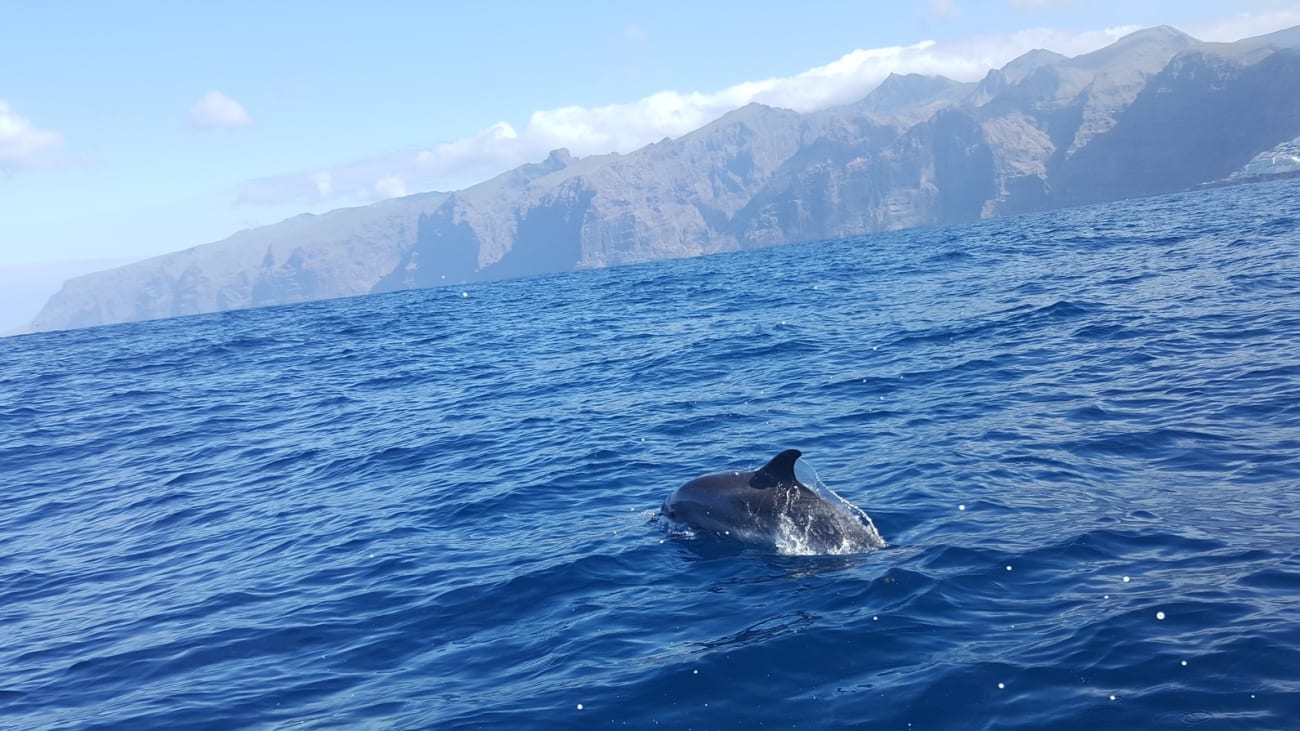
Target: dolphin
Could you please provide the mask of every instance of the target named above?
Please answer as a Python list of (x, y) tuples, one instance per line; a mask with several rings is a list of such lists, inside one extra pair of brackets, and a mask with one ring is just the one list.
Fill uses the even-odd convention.
[(801, 454), (797, 449), (784, 450), (758, 470), (726, 472), (706, 475), (687, 482), (665, 499), (659, 514), (670, 520), (685, 525), (698, 532), (733, 538), (742, 542), (771, 546), (784, 553), (816, 554), (829, 553), (860, 553), (884, 547), (885, 543), (866, 514), (834, 495), (825, 496), (801, 482), (795, 475), (794, 467)]

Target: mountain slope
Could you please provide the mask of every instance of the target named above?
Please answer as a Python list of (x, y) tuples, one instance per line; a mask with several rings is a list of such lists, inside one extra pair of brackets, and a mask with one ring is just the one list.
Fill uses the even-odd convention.
[(30, 330), (64, 329), (354, 295), (369, 292), (377, 279), (396, 265), (405, 251), (414, 243), (420, 214), (438, 205), (446, 194), (431, 193), (386, 201), (364, 207), (338, 210), (319, 216), (307, 214), (268, 226), (242, 231), (222, 241), (196, 247), (71, 279), (53, 296), (31, 324)]
[(916, 75), (892, 76), (857, 103), (807, 114), (751, 104), (677, 139), (666, 139), (631, 153), (578, 159), (563, 150), (463, 191), (415, 196), (246, 231), (219, 242), (69, 281), (44, 309), (31, 329), (55, 329), (613, 265), (929, 225), (1178, 190), (1267, 166), (1254, 161), (1300, 137), (1300, 28), (1229, 44), (1204, 44), (1170, 27), (1142, 30), (1098, 51), (1070, 59), (1043, 49), (1025, 54), (973, 84)]

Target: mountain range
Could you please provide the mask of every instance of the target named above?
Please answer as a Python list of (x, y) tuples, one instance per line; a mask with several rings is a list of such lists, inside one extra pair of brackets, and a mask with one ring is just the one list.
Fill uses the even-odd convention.
[(27, 329), (54, 330), (615, 265), (941, 224), (1184, 190), (1216, 181), (1256, 179), (1300, 167), (1300, 27), (1229, 44), (1201, 42), (1171, 27), (1136, 32), (1098, 51), (1070, 58), (1045, 50), (1031, 51), (971, 84), (936, 76), (892, 75), (857, 103), (806, 114), (752, 103), (680, 138), (663, 140), (628, 154), (575, 158), (564, 149), (462, 191), (420, 194), (246, 230), (220, 241), (68, 280)]

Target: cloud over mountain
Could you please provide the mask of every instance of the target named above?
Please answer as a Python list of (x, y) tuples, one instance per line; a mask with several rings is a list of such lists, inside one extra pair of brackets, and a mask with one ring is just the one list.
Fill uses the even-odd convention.
[[(249, 181), (240, 188), (235, 203), (242, 206), (279, 205), (290, 203), (343, 205), (374, 201), (392, 189), (391, 179), (401, 179), (407, 191), (460, 189), (546, 155), (549, 150), (565, 147), (577, 156), (629, 152), (666, 137), (679, 137), (751, 102), (807, 113), (855, 101), (865, 96), (891, 73), (934, 75), (972, 82), (1030, 50), (1048, 48), (1071, 57), (1102, 48), (1137, 29), (1127, 26), (1080, 33), (1043, 28), (958, 41), (923, 41), (908, 45), (854, 50), (829, 63), (789, 76), (741, 82), (713, 92), (661, 91), (632, 101), (591, 107), (565, 106), (533, 112), (522, 127), (500, 120), (470, 136), (418, 149), (397, 151), (357, 161)], [(1300, 10), (1260, 15), (1241, 15), (1197, 30), (1213, 41), (1235, 32), (1237, 38), (1282, 27), (1292, 14), (1300, 24)], [(322, 175), (327, 175), (330, 185), (319, 185)]]

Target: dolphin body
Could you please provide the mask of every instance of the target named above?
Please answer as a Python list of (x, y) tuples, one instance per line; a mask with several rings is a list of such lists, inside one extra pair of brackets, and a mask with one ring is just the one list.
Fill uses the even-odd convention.
[(659, 514), (698, 531), (733, 538), (745, 543), (768, 545), (784, 553), (811, 554), (835, 554), (860, 553), (884, 547), (885, 543), (866, 514), (839, 499), (828, 499), (798, 480), (793, 467), (802, 452), (791, 449), (782, 452), (758, 470), (709, 474), (687, 482), (667, 497)]

